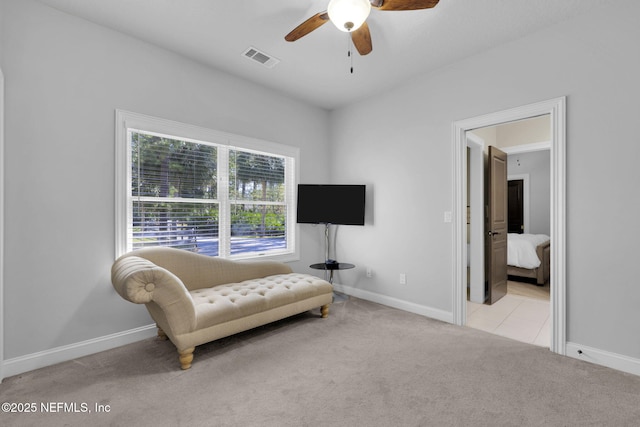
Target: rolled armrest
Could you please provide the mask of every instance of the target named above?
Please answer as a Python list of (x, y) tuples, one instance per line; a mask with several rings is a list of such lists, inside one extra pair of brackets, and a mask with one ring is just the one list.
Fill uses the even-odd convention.
[(125, 299), (134, 303), (145, 304), (153, 302), (161, 308), (175, 333), (191, 331), (195, 329), (196, 321), (194, 305), (191, 296), (182, 282), (176, 275), (146, 259), (135, 256), (128, 256), (117, 259), (112, 267), (111, 274), (112, 283), (116, 291)]

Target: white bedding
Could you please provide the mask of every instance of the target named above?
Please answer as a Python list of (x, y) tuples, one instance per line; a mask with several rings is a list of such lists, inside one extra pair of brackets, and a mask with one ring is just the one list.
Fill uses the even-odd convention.
[(507, 241), (508, 256), (507, 265), (529, 269), (540, 267), (541, 262), (536, 253), (536, 247), (540, 244), (550, 240), (549, 236), (541, 234), (526, 234), (508, 233), (508, 243)]

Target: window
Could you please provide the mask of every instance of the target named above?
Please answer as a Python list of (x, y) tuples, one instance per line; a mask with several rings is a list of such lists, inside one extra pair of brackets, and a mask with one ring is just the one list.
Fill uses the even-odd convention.
[(117, 255), (148, 246), (167, 246), (191, 251), (206, 255), (230, 258), (244, 258), (268, 256), (284, 260), (296, 259), (295, 208), (295, 191), (297, 176), (298, 148), (248, 138), (118, 110), (116, 114), (116, 140), (118, 164), (116, 171), (116, 241)]

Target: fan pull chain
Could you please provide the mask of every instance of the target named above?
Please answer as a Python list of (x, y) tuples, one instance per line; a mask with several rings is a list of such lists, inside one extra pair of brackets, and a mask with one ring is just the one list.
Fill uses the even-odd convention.
[(347, 33), (348, 37), (348, 56), (350, 59), (350, 73), (353, 74), (353, 69), (354, 71), (353, 64), (353, 60), (352, 47), (353, 47), (351, 35), (350, 33)]

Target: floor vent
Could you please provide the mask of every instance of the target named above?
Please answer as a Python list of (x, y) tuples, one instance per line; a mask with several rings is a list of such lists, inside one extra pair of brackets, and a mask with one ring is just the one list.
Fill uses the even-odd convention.
[(257, 49), (253, 47), (250, 47), (242, 54), (247, 58), (255, 61), (268, 68), (272, 68), (281, 61), (280, 60), (263, 52), (262, 52)]

